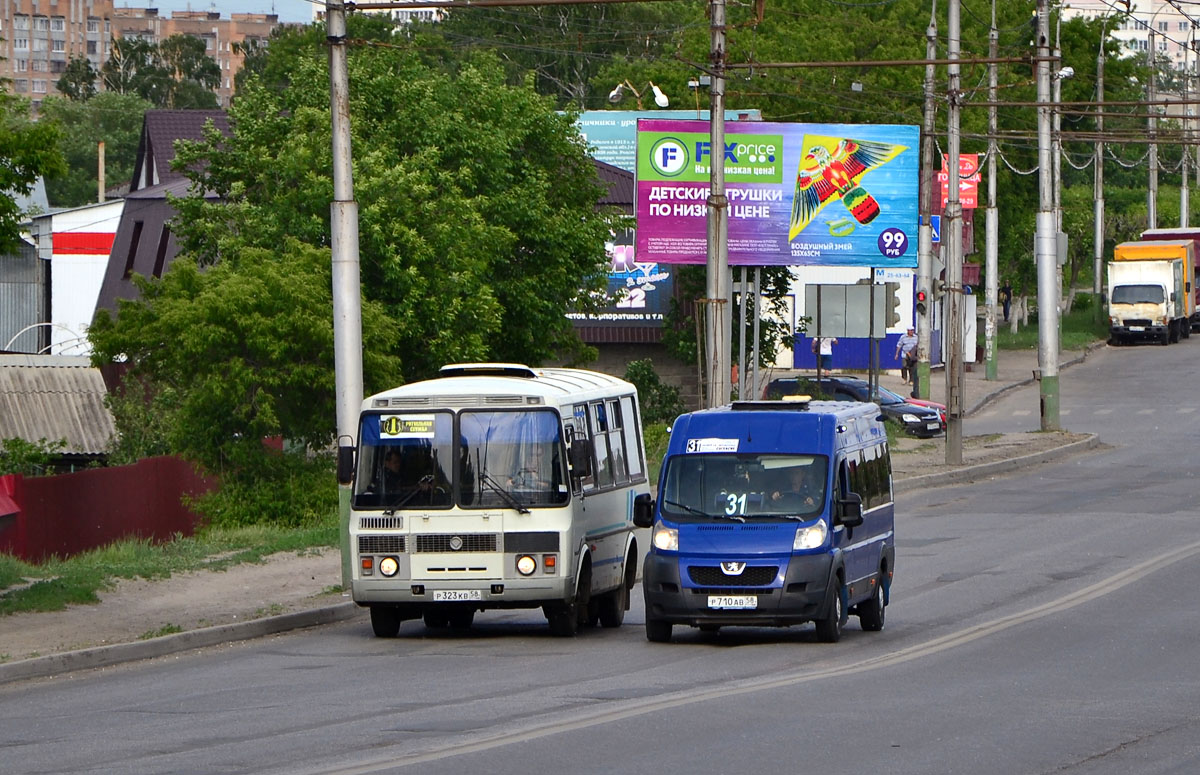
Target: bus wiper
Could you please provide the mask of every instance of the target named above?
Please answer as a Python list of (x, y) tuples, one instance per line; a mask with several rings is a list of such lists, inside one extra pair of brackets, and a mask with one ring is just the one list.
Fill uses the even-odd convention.
[(529, 509), (524, 506), (510, 493), (505, 490), (485, 471), (481, 469), (480, 476), (480, 480), (481, 484), (485, 484), (498, 495), (510, 507), (523, 514), (530, 513)]
[[(410, 502), (414, 497), (422, 491), (422, 485), (428, 485), (432, 488), (433, 478), (433, 474), (427, 474), (419, 479), (416, 486), (408, 492), (401, 495), (390, 507), (385, 509), (383, 513), (390, 516)], [(432, 489), (428, 491), (432, 495)]]

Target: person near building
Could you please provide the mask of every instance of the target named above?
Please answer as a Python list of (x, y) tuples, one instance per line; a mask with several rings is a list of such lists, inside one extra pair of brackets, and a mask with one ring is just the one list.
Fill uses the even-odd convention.
[(915, 328), (910, 326), (905, 334), (898, 339), (895, 357), (901, 362), (901, 376), (905, 383), (915, 383), (918, 339), (915, 332)]

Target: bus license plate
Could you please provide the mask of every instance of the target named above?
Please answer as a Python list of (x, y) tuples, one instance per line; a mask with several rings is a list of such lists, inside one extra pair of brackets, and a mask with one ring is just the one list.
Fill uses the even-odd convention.
[(755, 609), (757, 606), (757, 596), (724, 596), (710, 595), (708, 598), (708, 607), (712, 609)]
[(1142, 326), (1129, 326), (1129, 331), (1134, 332), (1144, 332), (1145, 328)]
[(481, 590), (435, 590), (433, 594), (433, 601), (438, 602), (481, 601)]

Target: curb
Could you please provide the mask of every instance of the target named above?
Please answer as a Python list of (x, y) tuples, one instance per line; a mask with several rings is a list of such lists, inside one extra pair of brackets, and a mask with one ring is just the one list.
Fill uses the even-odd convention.
[[(980, 411), (996, 399), (1016, 389), (1033, 384), (1037, 380), (1032, 376), (1022, 381), (1008, 384), (986, 395), (976, 404), (965, 412), (965, 416), (969, 417)], [(1060, 369), (1075, 365), (1084, 361), (1092, 351), (1108, 346), (1106, 342), (1102, 341), (1088, 345), (1080, 355), (1059, 365)]]
[(0, 665), (0, 684), (33, 678), (38, 678), (162, 656), (183, 651), (256, 638), (288, 631), (328, 624), (353, 618), (363, 610), (353, 602), (344, 602), (325, 607), (177, 633), (147, 640), (96, 647), (33, 658)]
[(895, 480), (893, 486), (893, 493), (909, 492), (924, 487), (933, 487), (958, 484), (1023, 468), (1032, 467), (1048, 462), (1056, 462), (1063, 457), (1097, 448), (1101, 443), (1097, 435), (1091, 433), (1087, 438), (1052, 449), (1013, 458), (957, 468), (957, 469)]

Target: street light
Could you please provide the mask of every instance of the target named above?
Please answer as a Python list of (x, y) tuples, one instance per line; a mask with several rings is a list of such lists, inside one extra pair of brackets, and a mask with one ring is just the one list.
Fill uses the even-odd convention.
[[(625, 80), (615, 86), (608, 96), (609, 102), (614, 104), (618, 103), (624, 98), (626, 89), (632, 93), (635, 97), (639, 111), (643, 108), (642, 103), (642, 93), (627, 80)], [(654, 95), (655, 104), (661, 108), (666, 108), (669, 104), (669, 100), (666, 94), (656, 85), (651, 81), (647, 82)]]

